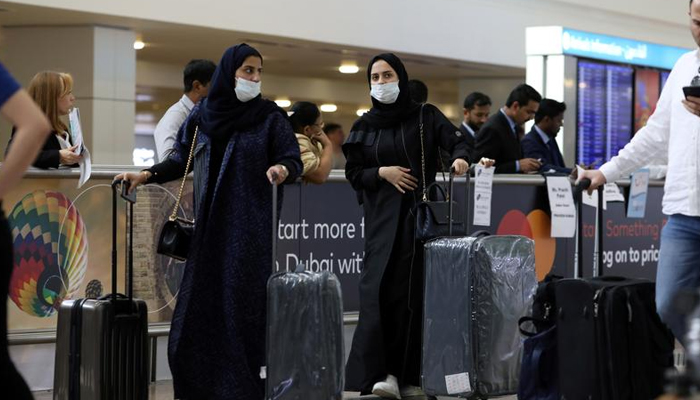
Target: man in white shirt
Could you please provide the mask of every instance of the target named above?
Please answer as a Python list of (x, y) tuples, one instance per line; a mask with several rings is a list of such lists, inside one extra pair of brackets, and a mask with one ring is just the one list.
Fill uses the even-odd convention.
[(207, 96), (210, 82), (216, 67), (214, 63), (208, 60), (197, 59), (193, 59), (186, 66), (183, 72), (184, 78), (184, 93), (180, 100), (169, 108), (156, 127), (154, 132), (154, 136), (159, 163), (168, 157), (174, 146), (177, 134), (180, 127), (187, 117), (196, 103), (201, 99)]
[[(696, 290), (700, 284), (700, 98), (692, 97), (684, 98), (682, 87), (689, 86), (694, 77), (700, 73), (700, 50), (697, 49), (682, 56), (675, 65), (661, 94), (656, 110), (644, 128), (640, 129), (627, 146), (615, 157), (596, 171), (585, 171), (581, 176), (592, 180), (592, 190), (606, 182), (613, 182), (628, 175), (657, 157), (668, 158), (668, 166), (663, 199), (663, 213), (670, 216), (662, 232), (656, 282), (656, 300), (659, 313), (663, 321), (668, 324), (678, 340), (683, 341), (686, 332), (684, 317), (674, 310), (673, 301), (677, 293), (683, 289)], [(696, 44), (700, 47), (700, 0), (690, 0), (690, 29)]]

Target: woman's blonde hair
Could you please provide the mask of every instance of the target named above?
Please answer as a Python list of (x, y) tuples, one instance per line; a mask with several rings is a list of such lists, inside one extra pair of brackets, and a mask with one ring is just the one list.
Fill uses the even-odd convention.
[(73, 87), (73, 79), (70, 74), (51, 71), (43, 71), (36, 74), (29, 83), (28, 89), (28, 93), (44, 112), (49, 120), (53, 131), (60, 134), (68, 130), (67, 126), (60, 120), (57, 105), (58, 99), (66, 95), (72, 91)]

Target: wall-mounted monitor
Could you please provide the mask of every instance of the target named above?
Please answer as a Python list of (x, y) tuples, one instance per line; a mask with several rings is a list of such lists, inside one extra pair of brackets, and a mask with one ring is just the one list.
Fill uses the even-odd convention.
[(661, 72), (657, 70), (645, 69), (637, 69), (635, 73), (635, 92), (634, 115), (634, 133), (645, 126), (649, 118), (656, 108), (660, 93)]
[(608, 160), (620, 150), (629, 140), (632, 134), (632, 120), (634, 72), (633, 68), (626, 66), (581, 60), (578, 64), (578, 68), (577, 153), (577, 162), (581, 164), (598, 166)]

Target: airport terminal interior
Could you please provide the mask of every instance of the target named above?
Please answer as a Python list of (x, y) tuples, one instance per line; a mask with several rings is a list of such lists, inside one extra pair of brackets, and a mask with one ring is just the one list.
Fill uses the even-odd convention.
[[(28, 91), (42, 70), (70, 74), (74, 102), (61, 118), (68, 140), (56, 133), (56, 162), (30, 167), (24, 178), (0, 199), (10, 227), (14, 256), (8, 293), (6, 320), (9, 356), (36, 399), (70, 400), (77, 389), (84, 399), (241, 399), (238, 373), (222, 367), (234, 351), (256, 358), (253, 347), (266, 344), (266, 365), (244, 367), (268, 400), (493, 398), (531, 400), (554, 399), (546, 375), (553, 369), (531, 356), (549, 313), (542, 282), (553, 275), (588, 284), (595, 295), (583, 312), (586, 319), (617, 277), (654, 298), (663, 228), (679, 213), (689, 215), (700, 229), (698, 164), (700, 126), (690, 113), (700, 112), (700, 57), (693, 53), (700, 44), (700, 0), (671, 0), (411, 0), (181, 1), (0, 0), (0, 64)], [(624, 358), (641, 348), (665, 349), (662, 357), (633, 359), (621, 389), (593, 378), (582, 386), (601, 387), (592, 397), (560, 397), (570, 399), (652, 399), (685, 384), (700, 389), (700, 373), (686, 367), (685, 338), (674, 339), (653, 308), (644, 327), (632, 325), (635, 294), (628, 298), (629, 328), (606, 345), (626, 348)], [(101, 338), (102, 321), (75, 333), (76, 304), (112, 293), (114, 256), (117, 288), (143, 303), (143, 342), (109, 350), (137, 354), (118, 361), (94, 361), (140, 374), (133, 381), (108, 368), (102, 378), (75, 355), (77, 342)], [(221, 123), (214, 104), (224, 90), (228, 107), (245, 107), (242, 90), (256, 88), (250, 103), (274, 109), (300, 157), (276, 154), (283, 142), (276, 137), (263, 145), (236, 133), (228, 150), (212, 151), (222, 139), (206, 132), (198, 141), (190, 136)], [(459, 224), (432, 240), (401, 239), (417, 233), (413, 210), (394, 188), (425, 193), (430, 171), (452, 193), (419, 210), (444, 231), (449, 220)], [(159, 249), (172, 214), (196, 222), (187, 260), (166, 255)], [(220, 198), (229, 178), (255, 170), (267, 157), (256, 183), (281, 178), (280, 193), (243, 186)], [(597, 170), (617, 173), (602, 191), (580, 192), (575, 175)], [(235, 165), (231, 172), (214, 175), (217, 190), (199, 184), (204, 157)], [(210, 60), (209, 76), (197, 75), (195, 88), (209, 92), (188, 97), (187, 68), (191, 60)], [(144, 177), (134, 203), (112, 183), (116, 176)], [(187, 111), (171, 130), (170, 149), (162, 154), (159, 133), (177, 106)], [(560, 390), (576, 394), (575, 365), (559, 360)], [(251, 47), (263, 57), (252, 82), (238, 73), (252, 58), (236, 55)], [(0, 118), (0, 162), (4, 162), (14, 130), (10, 119)], [(258, 298), (239, 294), (255, 285), (240, 282), (264, 268), (264, 282), (273, 273), (265, 291), (250, 289)], [(630, 150), (611, 167), (609, 162), (633, 140), (649, 146), (643, 161)], [(684, 380), (636, 367), (660, 362), (669, 370), (689, 371)], [(411, 100), (404, 77), (424, 83), (427, 99)], [(398, 96), (386, 101), (393, 78), (377, 69), (385, 65), (398, 76)], [(205, 260), (235, 259), (245, 256), (215, 274)], [(568, 326), (558, 299), (559, 350)], [(295, 292), (316, 279), (326, 279), (317, 294)], [(630, 388), (657, 379), (648, 393), (635, 398)], [(222, 346), (221, 359), (211, 359), (221, 338), (240, 342)], [(373, 353), (399, 347), (403, 360)], [(312, 167), (325, 171), (306, 176), (308, 157), (318, 157)], [(78, 143), (79, 158), (64, 158), (63, 152)], [(698, 295), (687, 295), (685, 314), (691, 314)], [(697, 85), (698, 105), (682, 103)], [(497, 139), (497, 117), (507, 129), (506, 139)], [(469, 179), (463, 177), (460, 160), (473, 164)], [(681, 125), (696, 124), (685, 137), (675, 136)], [(262, 254), (263, 264), (251, 269), (251, 254)], [(317, 112), (305, 123), (305, 101)], [(603, 369), (601, 358), (579, 368)], [(393, 119), (394, 125), (372, 125), (382, 117)], [(479, 256), (491, 262), (479, 276)], [(661, 328), (645, 337), (639, 331), (653, 325)], [(518, 319), (532, 316), (534, 322), (523, 329)], [(585, 356), (585, 344), (576, 348), (573, 358)], [(453, 266), (464, 264), (478, 272), (461, 272)], [(680, 388), (672, 399), (692, 398)], [(229, 308), (245, 315), (227, 320)], [(386, 307), (408, 299), (395, 313)], [(275, 279), (289, 286), (274, 293)], [(183, 179), (185, 163), (196, 172)], [(390, 265), (411, 265), (408, 274)], [(237, 114), (243, 121), (260, 110)], [(208, 306), (226, 311), (218, 319)], [(433, 273), (441, 265), (453, 275)], [(236, 76), (225, 76), (232, 61)], [(488, 236), (466, 240), (475, 231)], [(134, 389), (142, 377), (148, 388)], [(393, 111), (402, 103), (400, 122)], [(463, 255), (448, 253), (463, 245)]]

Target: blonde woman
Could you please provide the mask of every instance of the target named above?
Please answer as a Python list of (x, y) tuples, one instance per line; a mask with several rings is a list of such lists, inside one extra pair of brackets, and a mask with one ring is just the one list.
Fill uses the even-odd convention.
[[(76, 166), (83, 156), (75, 153), (76, 147), (71, 142), (69, 129), (61, 117), (67, 116), (72, 109), (75, 99), (73, 92), (73, 80), (70, 74), (51, 71), (43, 71), (35, 75), (30, 82), (28, 90), (30, 96), (48, 118), (52, 131), (39, 154), (32, 165), (41, 169), (58, 168), (62, 166)], [(15, 137), (15, 129), (13, 129), (10, 146)]]

